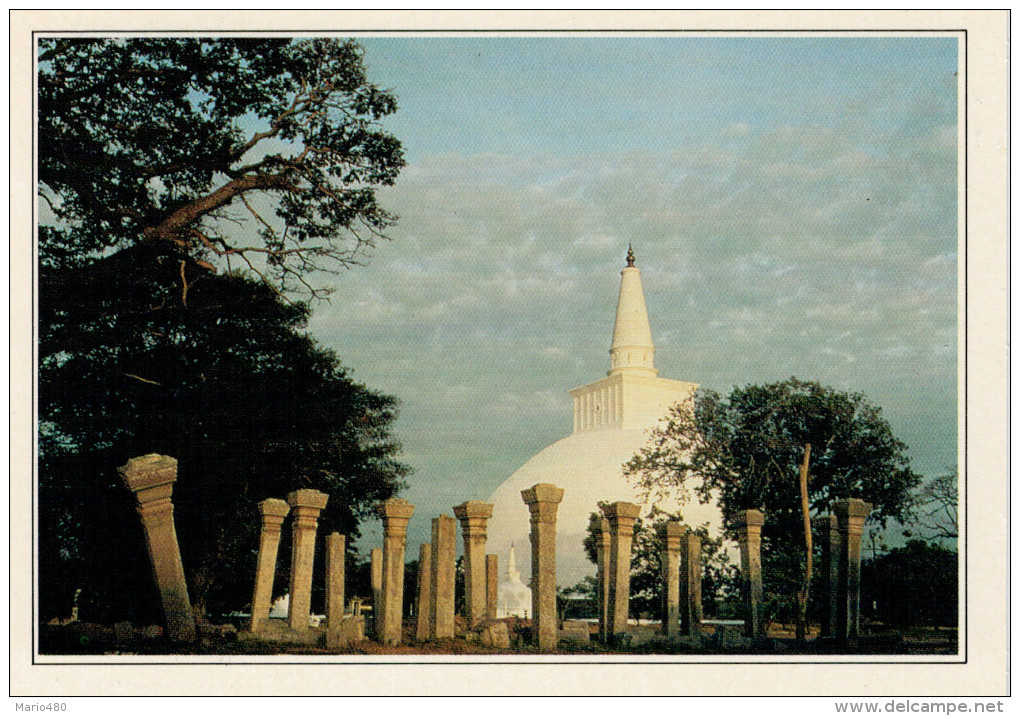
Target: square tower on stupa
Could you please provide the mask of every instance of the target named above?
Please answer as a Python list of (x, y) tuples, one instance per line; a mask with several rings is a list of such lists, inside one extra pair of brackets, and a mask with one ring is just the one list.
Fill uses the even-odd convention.
[(610, 353), (610, 368), (607, 377), (569, 391), (573, 399), (574, 410), (573, 431), (578, 432), (611, 428), (648, 428), (665, 416), (670, 405), (690, 400), (698, 387), (697, 383), (659, 378), (654, 365), (655, 350), (645, 303), (640, 270), (634, 264), (633, 250), (629, 247), (626, 266), (621, 273), (621, 282)]

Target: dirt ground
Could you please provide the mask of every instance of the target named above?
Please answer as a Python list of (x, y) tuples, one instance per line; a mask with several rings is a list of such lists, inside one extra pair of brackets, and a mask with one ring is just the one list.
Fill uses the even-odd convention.
[(951, 655), (958, 653), (956, 629), (920, 628), (907, 631), (885, 631), (878, 626), (853, 645), (840, 645), (828, 639), (816, 638), (817, 629), (811, 630), (807, 643), (797, 644), (790, 627), (770, 624), (769, 639), (751, 644), (731, 630), (726, 634), (713, 634), (711, 628), (706, 628), (699, 644), (684, 640), (668, 643), (656, 634), (656, 627), (649, 625), (632, 627), (631, 644), (611, 649), (593, 640), (588, 643), (561, 641), (556, 651), (540, 651), (528, 644), (528, 623), (519, 621), (510, 624), (511, 645), (509, 649), (494, 648), (460, 637), (415, 644), (408, 628), (403, 646), (384, 646), (368, 639), (337, 651), (310, 644), (290, 644), (238, 638), (237, 632), (227, 629), (203, 630), (203, 638), (191, 645), (172, 645), (161, 637), (143, 637), (140, 630), (125, 638), (124, 630), (118, 635), (112, 627), (90, 624), (45, 625), (40, 632), (39, 652), (43, 654), (84, 655), (153, 655), (168, 654), (206, 656), (239, 656), (300, 655), (328, 657), (437, 656), (482, 656), (521, 657), (543, 655), (581, 656), (616, 655), (748, 655), (801, 656), (846, 654)]

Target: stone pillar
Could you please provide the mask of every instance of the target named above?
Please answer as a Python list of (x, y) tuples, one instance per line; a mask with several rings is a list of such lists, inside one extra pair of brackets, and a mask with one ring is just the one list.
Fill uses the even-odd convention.
[(454, 638), (455, 631), (455, 520), (447, 515), (441, 515), (432, 521), (430, 629), (429, 634), (431, 639)]
[(486, 554), (486, 610), (485, 619), (492, 620), (496, 619), (498, 598), (498, 555), (494, 554)]
[(431, 606), (431, 544), (420, 544), (417, 578), (416, 609), (417, 613), (416, 620), (416, 641), (423, 642), (429, 640), (430, 630)]
[(340, 635), (340, 626), (344, 616), (345, 594), (345, 536), (335, 532), (326, 537), (326, 567), (325, 580), (327, 631), (330, 634)]
[(837, 501), (833, 506), (836, 517), (840, 540), (837, 618), (837, 639), (844, 641), (856, 639), (860, 634), (860, 569), (861, 553), (860, 546), (864, 521), (872, 510), (872, 505), (855, 498)]
[(310, 609), (316, 534), (318, 516), (327, 503), (328, 496), (320, 491), (309, 489), (301, 489), (288, 494), (287, 500), (292, 510), (292, 556), (290, 581), (289, 627), (294, 630), (304, 631), (308, 629)]
[(172, 492), (177, 476), (177, 461), (172, 457), (151, 454), (131, 459), (117, 471), (126, 487), (134, 493), (137, 501), (136, 510), (141, 519), (154, 578), (161, 599), (169, 637), (175, 641), (193, 641), (196, 637), (196, 628), (187, 588), (173, 517)]
[(383, 520), (384, 538), (382, 574), (383, 608), (381, 623), (380, 641), (385, 644), (398, 644), (402, 641), (403, 623), (403, 602), (406, 540), (407, 526), (415, 508), (402, 498), (390, 498), (377, 506), (377, 512)]
[(816, 517), (813, 521), (821, 548), (820, 570), (822, 574), (822, 592), (817, 597), (823, 608), (820, 637), (834, 637), (838, 631), (837, 620), (839, 559), (840, 553), (840, 537), (837, 525), (837, 519), (834, 514)]
[(609, 559), (611, 539), (609, 529), (609, 521), (602, 517), (599, 521), (599, 531), (596, 544), (597, 560), (597, 572), (596, 599), (598, 607), (599, 623), (599, 638), (606, 645), (609, 641)]
[(660, 561), (662, 569), (663, 589), (662, 619), (661, 632), (668, 639), (672, 639), (678, 636), (679, 632), (680, 610), (680, 557), (681, 543), (685, 530), (684, 526), (677, 522), (670, 521), (659, 526), (659, 535), (661, 543)]
[(701, 623), (703, 619), (703, 611), (701, 585), (702, 569), (702, 536), (688, 528), (681, 541), (682, 604), (681, 609), (681, 616), (686, 634), (690, 638), (695, 640), (701, 638)]
[(382, 548), (371, 548), (370, 553), (370, 574), (372, 594), (372, 632), (375, 639), (380, 639), (381, 633), (384, 594), (382, 590), (383, 561)]
[(761, 539), (761, 530), (765, 520), (762, 512), (755, 510), (745, 510), (739, 514), (735, 521), (735, 526), (737, 530), (741, 556), (741, 576), (745, 626), (745, 636), (753, 639), (765, 637), (765, 626), (762, 613), (763, 591), (760, 553)]
[(469, 501), (454, 507), (454, 513), (461, 523), (464, 549), (465, 594), (466, 616), (468, 626), (473, 626), (485, 619), (486, 601), (485, 554), (487, 520), (492, 516), (493, 505), (478, 501)]
[(608, 633), (610, 644), (618, 635), (628, 632), (628, 623), (631, 557), (634, 523), (640, 512), (640, 508), (632, 503), (616, 502), (607, 507), (606, 513), (610, 529)]
[(270, 498), (259, 503), (262, 522), (249, 629), (253, 633), (258, 632), (265, 624), (272, 605), (272, 593), (275, 577), (278, 550), (282, 524), (291, 507), (283, 500)]
[(530, 513), (532, 557), (531, 572), (533, 643), (541, 649), (554, 649), (558, 642), (556, 591), (556, 519), (558, 506), (564, 496), (564, 490), (551, 484), (540, 483), (522, 491), (522, 498), (528, 506)]

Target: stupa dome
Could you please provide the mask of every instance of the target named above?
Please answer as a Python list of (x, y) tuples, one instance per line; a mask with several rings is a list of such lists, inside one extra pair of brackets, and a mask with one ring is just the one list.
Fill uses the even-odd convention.
[[(670, 405), (690, 401), (698, 384), (660, 378), (654, 367), (654, 351), (639, 271), (634, 265), (633, 252), (628, 252), (627, 266), (623, 269), (607, 377), (570, 391), (574, 401), (574, 432), (539, 452), (504, 481), (488, 498), (494, 506), (488, 529), (488, 552), (505, 555), (511, 543), (529, 545), (530, 514), (520, 492), (538, 483), (551, 483), (565, 490), (557, 514), (557, 584), (570, 587), (596, 571), (585, 555), (583, 545), (590, 514), (597, 509), (598, 501), (623, 501), (641, 504), (640, 495), (623, 474), (622, 466), (648, 442), (650, 430), (666, 415)], [(671, 500), (658, 502), (657, 507), (670, 512), (681, 511), (685, 523), (695, 526), (708, 523), (713, 534), (720, 532), (722, 520), (718, 506), (691, 501), (684, 505)], [(530, 560), (526, 552), (517, 568), (530, 577)], [(652, 506), (643, 505), (643, 516)]]

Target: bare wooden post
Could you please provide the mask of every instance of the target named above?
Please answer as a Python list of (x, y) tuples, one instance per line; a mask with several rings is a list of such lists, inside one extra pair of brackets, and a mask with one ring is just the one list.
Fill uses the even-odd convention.
[(806, 558), (803, 588), (797, 592), (798, 608), (796, 626), (796, 637), (798, 642), (806, 642), (807, 630), (807, 611), (813, 567), (813, 553), (812, 530), (808, 492), (808, 473), (811, 445), (805, 444), (803, 461), (800, 470), (799, 481), (805, 540)]

